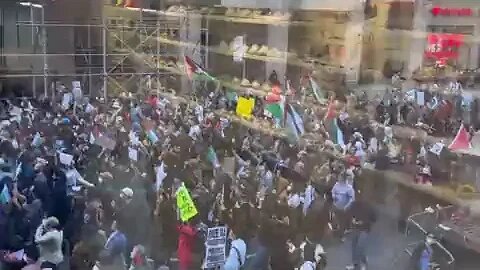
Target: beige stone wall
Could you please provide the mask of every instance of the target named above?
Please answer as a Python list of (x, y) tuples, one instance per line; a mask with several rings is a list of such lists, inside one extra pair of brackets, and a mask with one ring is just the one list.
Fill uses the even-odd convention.
[[(388, 29), (389, 16), (393, 16), (390, 10), (392, 7), (386, 0), (377, 0), (373, 2), (377, 7), (377, 16), (369, 20), (366, 24), (364, 35), (364, 42), (362, 62), (362, 70), (367, 71), (367, 78), (371, 74), (375, 74), (376, 80), (380, 80), (379, 75), (381, 74), (389, 76), (388, 71), (391, 70), (395, 71), (407, 68), (411, 52), (411, 50), (419, 49), (412, 46), (412, 38), (414, 38), (413, 32), (409, 30), (399, 29)], [(392, 20), (396, 19), (396, 22), (402, 21), (398, 18), (392, 18)], [(408, 21), (410, 18), (401, 18)], [(408, 24), (406, 21), (402, 24)]]

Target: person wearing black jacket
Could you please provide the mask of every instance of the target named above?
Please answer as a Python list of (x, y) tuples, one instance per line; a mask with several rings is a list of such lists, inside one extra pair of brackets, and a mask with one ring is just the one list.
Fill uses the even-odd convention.
[(376, 215), (371, 207), (357, 194), (357, 199), (352, 206), (351, 211), (353, 218), (353, 228), (352, 251), (352, 255), (353, 269), (358, 270), (365, 269), (367, 263), (366, 250), (367, 252), (368, 235), (370, 231), (372, 226), (376, 220)]

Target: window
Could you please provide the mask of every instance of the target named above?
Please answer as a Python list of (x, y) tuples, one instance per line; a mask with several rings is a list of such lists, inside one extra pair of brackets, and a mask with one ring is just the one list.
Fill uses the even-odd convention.
[(414, 3), (410, 2), (392, 2), (389, 9), (388, 14), (387, 29), (395, 29), (410, 30), (413, 28), (414, 8)]

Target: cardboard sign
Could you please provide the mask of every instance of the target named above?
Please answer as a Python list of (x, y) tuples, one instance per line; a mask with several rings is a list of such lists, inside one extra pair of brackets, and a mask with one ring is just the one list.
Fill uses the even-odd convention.
[(220, 266), (224, 265), (226, 258), (226, 251), (225, 249), (227, 237), (227, 228), (224, 226), (220, 226), (218, 227), (208, 228), (207, 237), (205, 244), (206, 248), (204, 263), (204, 269), (211, 269)]
[(236, 112), (238, 116), (244, 117), (248, 119), (251, 118), (253, 109), (255, 104), (255, 98), (249, 98), (239, 97), (237, 103)]
[(198, 212), (192, 199), (187, 189), (183, 184), (177, 191), (176, 194), (177, 207), (178, 207), (180, 213), (180, 217), (183, 222), (190, 220), (190, 219), (198, 214)]
[(235, 166), (236, 162), (235, 157), (225, 157), (223, 160), (222, 168), (224, 172), (232, 176), (233, 175), (235, 174)]

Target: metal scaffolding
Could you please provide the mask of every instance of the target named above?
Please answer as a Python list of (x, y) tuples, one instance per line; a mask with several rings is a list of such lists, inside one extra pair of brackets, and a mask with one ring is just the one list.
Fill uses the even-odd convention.
[[(172, 29), (180, 29), (182, 22), (182, 18), (172, 18), (157, 12), (145, 9), (132, 9), (107, 7), (120, 10), (121, 16), (110, 16), (104, 11), (101, 18), (92, 19), (86, 24), (67, 23), (46, 21), (44, 7), (38, 4), (30, 3), (19, 3), (30, 8), (30, 21), (17, 21), (17, 26), (32, 27), (32, 53), (6, 53), (1, 56), (16, 58), (27, 58), (33, 63), (41, 63), (43, 67), (42, 71), (32, 69), (30, 73), (26, 72), (17, 74), (9, 73), (0, 75), (1, 79), (18, 78), (32, 78), (32, 91), (33, 97), (38, 96), (37, 83), (39, 78), (43, 78), (43, 95), (54, 97), (59, 83), (83, 79), (82, 88), (88, 88), (88, 95), (95, 97), (101, 96), (106, 100), (120, 92), (132, 92), (132, 90), (157, 87), (160, 91), (161, 79), (165, 74), (171, 74), (161, 69), (159, 58), (167, 54), (166, 45), (159, 41), (161, 34)], [(70, 28), (72, 33), (84, 33), (81, 46), (75, 47), (73, 52), (67, 53), (53, 53), (49, 52), (47, 32), (52, 28)], [(54, 65), (63, 62), (74, 63), (68, 68), (74, 71), (55, 72), (55, 68), (64, 70), (61, 65)], [(35, 53), (36, 34), (40, 36), (42, 53)], [(34, 17), (38, 9), (41, 13), (40, 18)], [(149, 57), (138, 57), (138, 55), (147, 56)], [(85, 64), (79, 65), (80, 60)]]

